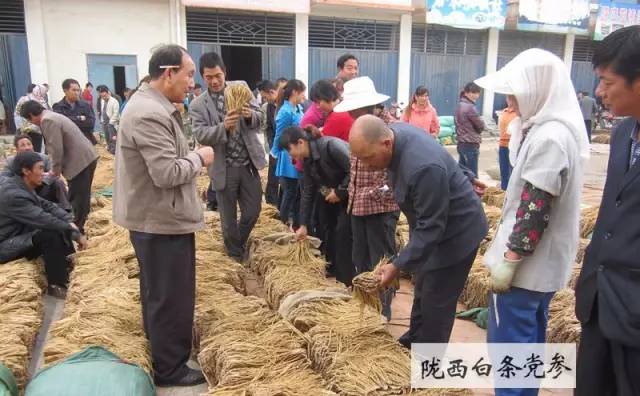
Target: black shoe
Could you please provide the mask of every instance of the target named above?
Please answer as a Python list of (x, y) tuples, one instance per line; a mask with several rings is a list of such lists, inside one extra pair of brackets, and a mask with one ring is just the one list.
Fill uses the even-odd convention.
[(206, 379), (203, 374), (201, 370), (197, 370), (189, 368), (187, 368), (187, 374), (181, 378), (173, 381), (168, 381), (156, 380), (155, 383), (157, 386), (164, 387), (172, 387), (193, 386), (205, 383)]
[(66, 299), (67, 294), (67, 290), (65, 287), (57, 285), (49, 285), (47, 289), (47, 294), (55, 298), (63, 300)]
[(210, 211), (216, 211), (218, 210), (217, 205), (207, 204), (207, 210)]
[(409, 331), (406, 331), (398, 340), (400, 344), (404, 347), (408, 349), (411, 349), (411, 337), (409, 333)]

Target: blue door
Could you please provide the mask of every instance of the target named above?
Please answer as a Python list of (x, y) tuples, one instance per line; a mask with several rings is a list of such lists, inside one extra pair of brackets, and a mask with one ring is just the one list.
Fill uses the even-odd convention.
[(94, 87), (101, 85), (105, 85), (113, 92), (117, 92), (120, 87), (116, 87), (114, 72), (115, 67), (124, 67), (126, 87), (133, 89), (138, 85), (139, 78), (137, 70), (137, 61), (135, 55), (105, 55), (87, 54), (88, 72), (88, 81), (92, 83)]

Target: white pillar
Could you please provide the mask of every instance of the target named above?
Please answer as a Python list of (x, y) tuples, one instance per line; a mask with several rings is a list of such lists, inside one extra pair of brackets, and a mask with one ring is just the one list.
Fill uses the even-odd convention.
[(567, 34), (565, 37), (564, 55), (563, 59), (570, 73), (572, 67), (573, 55), (575, 40), (575, 34)]
[(411, 76), (411, 46), (412, 24), (412, 14), (404, 14), (401, 16), (400, 27), (399, 56), (398, 69), (397, 100), (398, 103), (408, 103), (411, 93), (411, 88), (410, 84)]
[(177, 44), (186, 47), (186, 32), (184, 32), (184, 24), (186, 20), (185, 15), (185, 8), (182, 4), (182, 0), (169, 0), (170, 12), (170, 43)]
[(308, 87), (309, 63), (309, 14), (296, 14), (295, 50), (295, 78), (304, 82)]
[(24, 3), (28, 50), (30, 67), (31, 81), (38, 84), (47, 82), (52, 86), (57, 86), (58, 83), (49, 81), (45, 27), (41, 0), (25, 0)]
[[(490, 28), (489, 31), (486, 65), (486, 74), (492, 73), (497, 70), (499, 39), (499, 30), (496, 28)], [(492, 114), (494, 105), (494, 98), (495, 100), (494, 92), (485, 89), (483, 99), (483, 116), (487, 118), (492, 118)]]

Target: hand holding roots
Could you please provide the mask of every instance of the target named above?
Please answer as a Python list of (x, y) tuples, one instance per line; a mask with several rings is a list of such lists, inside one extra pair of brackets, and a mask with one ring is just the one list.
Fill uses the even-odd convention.
[[(243, 84), (236, 84), (226, 87), (224, 95), (226, 112), (234, 112), (237, 114), (241, 114), (244, 107), (248, 105), (253, 98), (253, 94), (247, 86)], [(231, 129), (232, 131), (235, 127)]]
[[(377, 270), (389, 261), (384, 257), (378, 264), (374, 270), (370, 272), (364, 272), (356, 276), (352, 281), (353, 287), (353, 297), (361, 303), (362, 308), (367, 304), (378, 312), (382, 312), (382, 306), (380, 296), (384, 289), (381, 284), (381, 280), (377, 272)], [(399, 279), (396, 278), (391, 287), (399, 290)]]

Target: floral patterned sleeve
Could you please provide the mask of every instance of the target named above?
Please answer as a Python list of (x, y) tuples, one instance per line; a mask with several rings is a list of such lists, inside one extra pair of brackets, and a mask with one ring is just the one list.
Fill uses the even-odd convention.
[(510, 250), (523, 256), (529, 256), (534, 252), (549, 222), (549, 217), (553, 196), (527, 182), (524, 187), (522, 192), (520, 205), (516, 213), (516, 221), (507, 246)]

